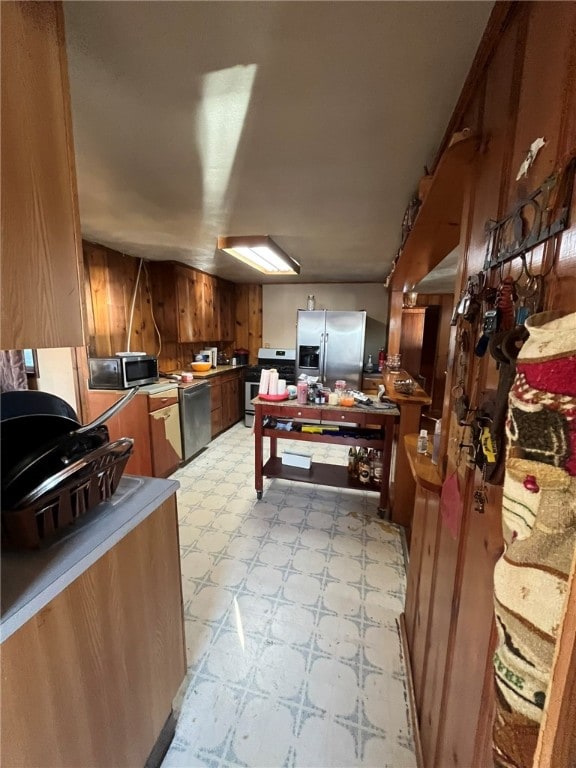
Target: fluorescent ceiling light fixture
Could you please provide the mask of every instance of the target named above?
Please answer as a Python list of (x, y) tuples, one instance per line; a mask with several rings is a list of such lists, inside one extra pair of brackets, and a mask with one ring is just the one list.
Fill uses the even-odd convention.
[(300, 264), (289, 256), (267, 235), (258, 236), (218, 236), (218, 248), (229, 254), (253, 268), (267, 275), (291, 275), (300, 273)]

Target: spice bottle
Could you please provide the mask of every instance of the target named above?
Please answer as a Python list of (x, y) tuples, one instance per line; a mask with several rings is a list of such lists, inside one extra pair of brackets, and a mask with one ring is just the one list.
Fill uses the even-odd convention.
[(417, 454), (426, 454), (427, 450), (428, 440), (428, 435), (426, 429), (421, 429), (417, 441)]

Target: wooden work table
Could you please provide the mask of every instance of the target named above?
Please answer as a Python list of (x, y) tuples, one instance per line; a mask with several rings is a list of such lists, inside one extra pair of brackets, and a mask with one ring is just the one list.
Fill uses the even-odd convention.
[[(255, 407), (254, 431), (255, 437), (255, 487), (258, 499), (262, 498), (264, 476), (282, 478), (301, 482), (374, 491), (380, 493), (379, 516), (389, 518), (389, 480), (395, 420), (400, 416), (398, 410), (356, 405), (351, 407), (313, 404), (299, 405), (293, 400), (274, 402), (264, 401), (257, 397), (252, 401)], [(363, 484), (349, 475), (347, 466), (317, 463), (313, 462), (310, 469), (284, 465), (277, 453), (277, 439), (304, 441), (309, 443), (320, 442), (355, 447), (365, 447), (382, 451), (383, 466), (381, 485)], [(286, 431), (264, 426), (265, 417), (313, 424), (317, 426), (328, 424), (358, 425), (352, 428), (353, 435), (322, 434), (293, 431)], [(270, 456), (264, 464), (263, 448), (264, 436), (270, 439)]]

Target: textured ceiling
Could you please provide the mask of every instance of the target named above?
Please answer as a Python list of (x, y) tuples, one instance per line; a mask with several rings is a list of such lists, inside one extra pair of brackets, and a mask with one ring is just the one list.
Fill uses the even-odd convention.
[(217, 235), (268, 234), (302, 265), (298, 282), (382, 282), (399, 246), (403, 213), (426, 164), (433, 162), (493, 5), (487, 2), (205, 2), (64, 2), (82, 232), (84, 237), (132, 255), (153, 259), (175, 259), (235, 282), (273, 282), (216, 250)]

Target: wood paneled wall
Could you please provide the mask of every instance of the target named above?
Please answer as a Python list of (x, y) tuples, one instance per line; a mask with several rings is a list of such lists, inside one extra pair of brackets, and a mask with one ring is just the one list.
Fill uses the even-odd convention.
[(262, 285), (252, 285), (236, 284), (235, 289), (236, 325), (235, 337), (237, 347), (242, 347), (249, 350), (249, 358), (251, 363), (257, 363), (258, 350), (262, 345)]
[[(411, 575), (408, 588), (406, 625), (408, 629), (425, 766), (491, 767), (491, 736), (493, 709), (492, 655), (494, 646), (493, 613), (493, 567), (502, 550), (501, 512), (502, 488), (488, 485), (488, 498), (483, 515), (473, 509), (473, 491), (481, 485), (480, 473), (460, 465), (463, 514), (457, 539), (452, 539), (427, 491), (418, 489), (414, 512)], [(480, 149), (475, 157), (464, 204), (460, 244), (462, 255), (455, 291), (456, 298), (469, 275), (482, 270), (486, 248), (485, 222), (500, 218), (576, 154), (576, 3), (548, 2), (496, 3), (492, 20), (448, 131), (470, 128), (480, 136)], [(576, 200), (573, 196), (570, 229), (529, 253), (528, 264), (534, 272), (547, 272), (543, 309), (576, 310)], [(447, 475), (455, 469), (462, 432), (454, 421), (452, 388), (456, 382), (456, 328), (449, 328), (446, 336), (448, 372), (444, 401), (443, 424), (450, 427), (443, 436)], [(473, 407), (477, 406), (488, 389), (495, 388), (498, 374), (495, 361), (488, 355), (482, 358), (471, 356), (466, 386)], [(530, 144), (539, 136), (547, 140), (525, 178), (515, 179)], [(561, 716), (549, 719), (557, 730), (546, 743), (558, 744), (558, 728), (567, 730)], [(504, 269), (504, 274), (519, 274), (519, 258)], [(495, 269), (489, 277), (496, 286), (501, 276)], [(479, 326), (470, 329), (473, 340), (480, 335)], [(551, 690), (550, 701), (558, 701)]]
[[(252, 362), (256, 362), (258, 349), (262, 344), (262, 291), (260, 285), (235, 285), (233, 295), (226, 292), (223, 301), (233, 300), (234, 339), (222, 343), (213, 335), (219, 332), (217, 320), (203, 317), (203, 327), (212, 328), (212, 333), (194, 343), (178, 343), (175, 337), (163, 338), (155, 326), (163, 324), (153, 316), (154, 280), (144, 261), (140, 270), (140, 260), (106, 247), (84, 241), (83, 246), (85, 278), (85, 309), (88, 355), (93, 356), (108, 356), (128, 349), (128, 329), (132, 302), (137, 281), (129, 349), (159, 356), (160, 370), (171, 371), (186, 368), (196, 353), (207, 345), (219, 347), (229, 357), (237, 346), (248, 348)], [(202, 306), (189, 308), (191, 317), (196, 312), (206, 313), (209, 302), (204, 302)], [(189, 270), (207, 285), (207, 275), (197, 270)], [(222, 290), (231, 284), (222, 282)], [(155, 267), (161, 267), (161, 263), (154, 262)]]

